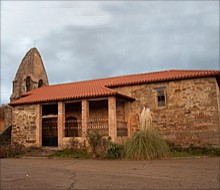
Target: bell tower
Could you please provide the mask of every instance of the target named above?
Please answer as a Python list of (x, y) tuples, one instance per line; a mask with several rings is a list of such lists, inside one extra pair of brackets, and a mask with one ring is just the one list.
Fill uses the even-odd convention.
[(10, 99), (11, 102), (20, 98), (23, 93), (45, 86), (49, 85), (48, 80), (48, 79), (44, 65), (40, 55), (37, 49), (35, 48), (31, 48), (26, 54), (21, 63), (20, 64), (13, 82), (13, 91), (11, 96)]

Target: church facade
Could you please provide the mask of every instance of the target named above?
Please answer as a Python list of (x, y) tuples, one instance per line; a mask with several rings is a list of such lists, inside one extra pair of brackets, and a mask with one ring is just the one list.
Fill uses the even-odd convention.
[(166, 140), (177, 145), (188, 146), (192, 144), (196, 146), (206, 146), (211, 145), (216, 147), (220, 147), (220, 97), (219, 93), (220, 79), (220, 70), (173, 70), (139, 74), (98, 79), (64, 84), (52, 85), (48, 85), (48, 79), (39, 53), (34, 47), (26, 55), (19, 68), (13, 83), (13, 91), (10, 104), (12, 107), (12, 141), (28, 146), (51, 146), (63, 148), (67, 146), (72, 136), (80, 140), (84, 140), (91, 131), (96, 130), (104, 136), (110, 136), (113, 142), (122, 143), (139, 129), (140, 114), (144, 108), (149, 108), (152, 114), (152, 121), (153, 125), (161, 134)]

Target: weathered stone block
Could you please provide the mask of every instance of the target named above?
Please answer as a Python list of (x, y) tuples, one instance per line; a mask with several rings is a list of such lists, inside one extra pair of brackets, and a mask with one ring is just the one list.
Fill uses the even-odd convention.
[(26, 140), (26, 143), (35, 143), (37, 141), (35, 140)]

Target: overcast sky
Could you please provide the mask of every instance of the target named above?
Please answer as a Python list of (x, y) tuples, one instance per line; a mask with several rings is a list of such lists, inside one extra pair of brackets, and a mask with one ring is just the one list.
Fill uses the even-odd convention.
[(72, 1), (1, 1), (1, 98), (0, 103), (8, 103), (12, 90), (12, 82), (22, 59), (30, 48), (36, 46), (40, 53), (44, 63), (48, 76), (50, 84), (54, 84), (75, 81), (105, 77), (138, 73), (175, 69), (220, 69), (219, 62), (219, 1), (118, 1), (108, 1), (104, 2), (98, 1), (86, 1), (82, 2)]

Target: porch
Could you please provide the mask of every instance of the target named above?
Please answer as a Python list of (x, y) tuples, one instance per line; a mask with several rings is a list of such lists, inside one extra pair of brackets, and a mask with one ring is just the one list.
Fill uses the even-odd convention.
[(130, 102), (122, 98), (112, 96), (110, 97), (86, 100), (86, 99), (77, 101), (65, 102), (60, 102), (51, 104), (47, 104), (39, 105), (39, 117), (37, 118), (39, 125), (37, 135), (37, 146), (53, 146), (64, 147), (69, 141), (70, 137), (74, 137), (80, 139), (86, 139), (88, 134), (94, 131), (98, 131), (98, 133), (104, 136), (110, 136), (113, 142), (117, 142), (117, 139), (121, 137), (126, 137), (130, 136), (129, 114), (130, 110)]

